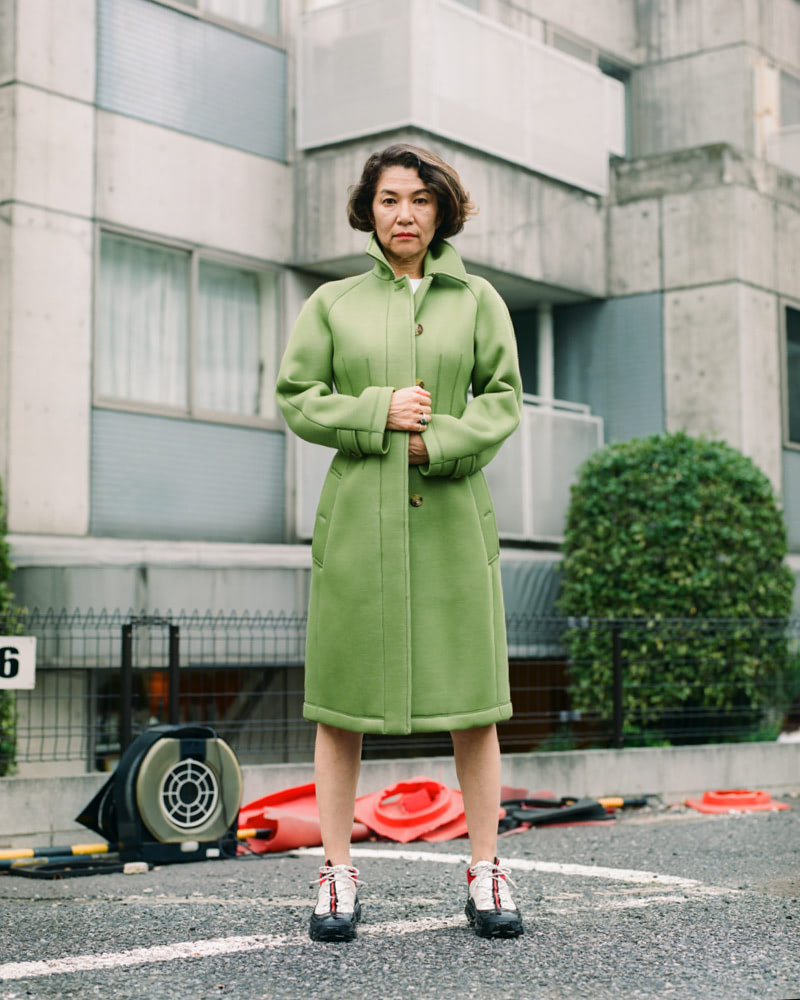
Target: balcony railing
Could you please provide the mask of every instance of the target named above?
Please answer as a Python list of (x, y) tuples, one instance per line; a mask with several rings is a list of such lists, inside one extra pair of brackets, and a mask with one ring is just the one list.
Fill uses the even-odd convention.
[[(603, 444), (603, 421), (583, 405), (525, 395), (520, 427), (485, 470), (494, 500), (499, 533), (502, 539), (558, 543), (563, 535), (571, 485), (580, 464)], [(308, 539), (312, 536), (317, 502), (332, 453), (327, 449), (298, 440), (296, 455), (296, 527), (299, 538)]]
[(558, 543), (563, 538), (566, 515), (570, 497), (570, 489), (580, 465), (603, 444), (603, 419), (592, 415), (587, 406), (525, 395), (521, 425), (485, 471), (494, 500), (499, 533), (502, 539)]
[(307, 149), (412, 125), (594, 192), (607, 192), (609, 153), (625, 154), (625, 86), (590, 64), (526, 37), (451, 0), (345, 0), (305, 14), (301, 31), (298, 90), (298, 146)]

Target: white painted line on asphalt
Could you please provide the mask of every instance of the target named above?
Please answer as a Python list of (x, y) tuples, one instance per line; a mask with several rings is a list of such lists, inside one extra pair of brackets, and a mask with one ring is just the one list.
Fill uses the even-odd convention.
[(0, 980), (11, 980), (133, 966), (189, 958), (223, 955), (274, 948), (288, 943), (292, 936), (277, 934), (202, 940), (139, 948), (118, 952), (70, 956), (63, 958), (0, 964)]
[[(242, 936), (175, 943), (106, 953), (82, 955), (36, 961), (13, 962), (0, 965), (0, 981), (18, 980), (167, 962), (182, 959), (203, 958), (266, 950), (293, 945), (307, 945), (315, 947), (305, 933)], [(359, 935), (386, 937), (468, 926), (465, 917), (461, 916), (441, 919), (423, 918), (416, 920), (400, 920), (359, 927)]]
[[(311, 944), (304, 933), (242, 936), (184, 942), (105, 953), (72, 956), (56, 959), (0, 964), (0, 981), (16, 980), (166, 962), (182, 959), (202, 958)], [(709, 886), (696, 880), (646, 871), (537, 861), (529, 859), (508, 859), (505, 863), (510, 869), (595, 878), (621, 883), (673, 891), (670, 895), (653, 893), (635, 898), (602, 901), (602, 908), (632, 908), (688, 902), (691, 896), (736, 895), (739, 890)], [(454, 917), (391, 921), (359, 927), (359, 935), (387, 937), (467, 926), (465, 918), (459, 915)], [(406, 849), (394, 850), (389, 849), (353, 847), (353, 857), (378, 860), (384, 859), (459, 865), (465, 865), (469, 862), (465, 855)], [(585, 906), (545, 905), (544, 909), (553, 914), (580, 912)], [(323, 856), (322, 848), (304, 848), (292, 853), (300, 855)], [(150, 905), (161, 901), (157, 897), (142, 897), (135, 900)], [(205, 900), (190, 898), (182, 901), (199, 903)], [(214, 896), (219, 903), (230, 902)], [(621, 890), (632, 894), (638, 890)]]
[[(696, 880), (646, 871), (548, 862), (525, 859), (508, 858), (502, 864), (512, 870), (528, 871), (589, 877), (636, 884), (653, 884), (691, 890), (711, 888)], [(470, 860), (463, 855), (413, 850), (395, 850), (352, 847), (351, 854), (356, 857), (467, 865)], [(323, 848), (302, 848), (297, 853), (305, 855), (323, 856)]]

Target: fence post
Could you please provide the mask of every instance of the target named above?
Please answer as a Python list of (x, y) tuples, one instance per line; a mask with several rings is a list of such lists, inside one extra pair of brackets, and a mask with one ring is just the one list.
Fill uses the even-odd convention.
[(612, 694), (613, 704), (613, 747), (620, 750), (624, 745), (623, 731), (623, 679), (621, 623), (615, 622), (612, 626), (612, 650), (613, 684)]
[(132, 710), (133, 688), (132, 678), (133, 642), (133, 624), (129, 622), (122, 625), (121, 667), (120, 674), (120, 700), (119, 729), (120, 753), (124, 753), (132, 741)]
[(168, 721), (170, 725), (178, 726), (180, 719), (179, 699), (180, 683), (179, 670), (180, 666), (179, 651), (179, 626), (170, 624), (169, 631), (168, 678)]

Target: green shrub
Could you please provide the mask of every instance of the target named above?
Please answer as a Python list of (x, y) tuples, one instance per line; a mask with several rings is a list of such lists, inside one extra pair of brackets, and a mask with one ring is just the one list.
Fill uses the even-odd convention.
[[(0, 484), (0, 635), (16, 632), (16, 624), (11, 616), (14, 610), (12, 594), (9, 583), (12, 568), (9, 555), (9, 548), (5, 538), (6, 530), (6, 522), (2, 491), (2, 484)], [(14, 693), (10, 691), (0, 691), (0, 776), (13, 771), (16, 745), (15, 730), (16, 715)]]
[[(624, 716), (629, 732), (652, 730), (673, 710), (700, 719), (704, 710), (719, 719), (727, 713), (755, 724), (760, 712), (792, 685), (796, 669), (787, 649), (786, 630), (780, 625), (756, 625), (751, 619), (778, 621), (790, 615), (794, 577), (784, 562), (787, 533), (768, 478), (747, 458), (727, 444), (676, 433), (659, 435), (605, 447), (587, 461), (572, 492), (563, 551), (561, 612), (577, 618), (631, 620), (622, 626)], [(571, 662), (569, 683), (574, 708), (610, 716), (612, 665), (610, 628), (570, 627), (566, 639)], [(690, 619), (692, 627), (678, 626), (673, 619)], [(717, 619), (734, 619), (723, 625)]]

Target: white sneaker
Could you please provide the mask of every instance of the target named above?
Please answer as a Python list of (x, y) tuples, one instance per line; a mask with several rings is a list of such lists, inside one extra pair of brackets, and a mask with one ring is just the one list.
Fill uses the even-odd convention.
[(332, 866), (327, 862), (320, 869), (318, 884), (318, 901), (310, 920), (309, 934), (312, 940), (325, 942), (340, 941), (350, 941), (356, 937), (356, 924), (361, 916), (361, 907), (357, 895), (357, 887), (363, 884), (358, 881), (359, 872), (356, 868), (345, 865)]
[(511, 881), (508, 870), (500, 866), (498, 857), (491, 861), (480, 861), (467, 869), (468, 897), (465, 912), (469, 922), (479, 936), (488, 938), (505, 937), (517, 937), (524, 933), (522, 920), (512, 899), (508, 885)]

